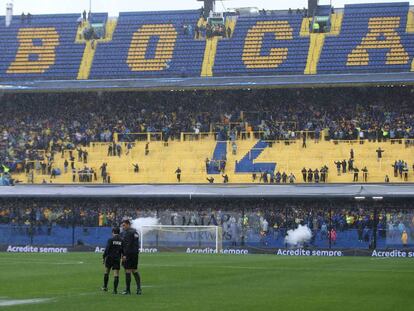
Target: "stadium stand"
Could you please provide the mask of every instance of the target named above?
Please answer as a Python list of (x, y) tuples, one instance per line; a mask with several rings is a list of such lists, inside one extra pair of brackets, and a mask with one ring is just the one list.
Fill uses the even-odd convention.
[(414, 37), (410, 34), (406, 33), (407, 17), (409, 14), (409, 3), (364, 4), (346, 5), (340, 33), (337, 37), (326, 37), (322, 53), (318, 67), (318, 73), (347, 72), (373, 72), (396, 71), (411, 71), (411, 60), (414, 55)]
[[(272, 161), (268, 161), (271, 163), (262, 163), (258, 160), (265, 149), (269, 147), (269, 143), (265, 141), (259, 140), (254, 145), (251, 149), (247, 151), (243, 158), (235, 164), (235, 172), (240, 173), (251, 173), (255, 172), (259, 173), (264, 172), (268, 172), (275, 173), (275, 169), (276, 163), (272, 163)], [(246, 148), (240, 148), (242, 150)]]
[(193, 30), (199, 18), (199, 11), (166, 11), (162, 12), (120, 13), (112, 41), (102, 45), (97, 49), (91, 72), (90, 78), (94, 79), (115, 78), (128, 78), (148, 76), (200, 76), (205, 46), (205, 41), (195, 40), (193, 33), (184, 33), (183, 26), (190, 25)]
[(242, 17), (238, 18), (232, 38), (228, 40), (223, 40), (219, 41), (217, 48), (216, 60), (213, 69), (213, 75), (217, 76), (224, 75), (256, 74), (303, 74), (305, 69), (309, 46), (309, 38), (304, 38), (300, 37), (300, 32), (303, 18), (301, 14), (287, 15), (276, 15), (249, 17)]
[[(223, 228), (223, 247), (235, 246), (269, 248), (286, 246), (284, 240), (287, 230), (294, 228), (299, 224), (306, 225), (312, 230), (313, 237), (306, 247), (369, 249), (375, 234), (377, 248), (402, 248), (401, 238), (402, 232), (406, 230), (409, 236), (409, 246), (413, 246), (414, 236), (413, 212), (409, 202), (395, 202), (377, 203), (377, 215), (372, 204), (339, 200), (333, 201), (335, 208), (329, 207), (326, 201), (280, 200), (204, 200), (199, 201), (179, 200), (151, 200), (141, 199), (138, 205), (136, 201), (125, 199), (109, 199), (67, 200), (46, 199), (42, 200), (2, 199), (0, 203), (0, 244), (25, 245), (77, 245), (104, 246), (112, 226), (119, 224), (123, 217), (157, 217), (163, 225), (197, 226), (202, 225), (217, 225)], [(329, 227), (334, 228), (336, 235), (330, 244), (328, 232)], [(157, 245), (154, 240), (148, 247)], [(184, 246), (177, 244), (183, 241), (176, 241), (176, 246)], [(168, 246), (174, 246), (174, 242)]]
[[(135, 143), (128, 155), (124, 154), (128, 151), (127, 144), (121, 143), (121, 156), (107, 155), (110, 143), (99, 143), (81, 149), (88, 152), (88, 161), (78, 160), (76, 150), (74, 164), (76, 168), (74, 175), (70, 167), (65, 174), (64, 161), (69, 159), (68, 152), (62, 159), (58, 153), (54, 158), (52, 168), (58, 168), (60, 172), (58, 176), (51, 178), (51, 173), (47, 171), (43, 174), (40, 168), (35, 171), (34, 183), (40, 183), (44, 180), (59, 183), (85, 182), (102, 183), (104, 179), (102, 175), (101, 167), (105, 162), (107, 175), (111, 176), (110, 183), (176, 183), (175, 171), (178, 166), (182, 171), (181, 181), (185, 183), (206, 183), (206, 176), (210, 174), (227, 173), (231, 183), (272, 182), (277, 183), (275, 176), (277, 172), (289, 174), (292, 172), (296, 178), (295, 182), (303, 182), (301, 171), (304, 166), (312, 171), (319, 170), (325, 165), (329, 167), (328, 182), (338, 182), (349, 183), (353, 182), (353, 171), (348, 169), (344, 172), (337, 173), (335, 162), (345, 160), (348, 164), (350, 148), (354, 150), (355, 154), (354, 167), (358, 167), (360, 171), (366, 166), (369, 170), (368, 182), (384, 182), (385, 176), (389, 176), (391, 182), (405, 182), (404, 178), (398, 174), (394, 177), (393, 168), (396, 160), (404, 160), (412, 165), (413, 148), (407, 148), (404, 144), (378, 143), (353, 144), (345, 143), (337, 144), (322, 141), (316, 144), (309, 142), (307, 147), (304, 151), (299, 142), (287, 145), (283, 142), (276, 143), (270, 148), (265, 148), (266, 142), (254, 140), (238, 141), (238, 152), (243, 156), (227, 154), (225, 168), (221, 171), (214, 167), (206, 169), (204, 160), (209, 157), (216, 143), (213, 138), (197, 142), (170, 142), (168, 148), (161, 142), (151, 142), (149, 155), (145, 155), (145, 142)], [(377, 155), (376, 151), (379, 147), (385, 151), (381, 161), (377, 161)], [(16, 174), (15, 178), (24, 182), (28, 181), (27, 174)], [(264, 180), (259, 174), (265, 172), (272, 175)], [(413, 176), (411, 166), (407, 182), (413, 180)], [(133, 164), (139, 164), (139, 172), (135, 174)], [(360, 172), (358, 182), (363, 182), (362, 172)], [(258, 174), (256, 180), (252, 180), (252, 173)], [(222, 183), (222, 179), (219, 175), (215, 182)], [(90, 175), (90, 179), (82, 178)], [(279, 179), (279, 183), (284, 183)], [(95, 180), (94, 173), (97, 175)]]
[[(84, 20), (79, 24), (77, 36), (75, 43), (85, 44), (85, 47), (77, 78), (79, 80), (83, 80), (88, 79), (98, 44), (102, 43), (106, 43), (112, 41), (113, 33), (115, 30), (117, 22), (117, 19), (112, 18), (108, 19), (107, 13), (100, 13), (91, 15), (89, 20)], [(88, 33), (89, 31), (89, 36), (93, 38), (85, 39), (85, 32)], [(91, 34), (90, 29), (95, 29)]]
[(92, 13), (90, 17), (89, 23), (93, 24), (98, 23), (105, 24), (107, 22), (108, 18), (108, 13)]
[[(185, 226), (214, 225), (222, 233), (223, 247), (275, 254), (275, 248), (287, 248), (285, 237), (288, 230), (306, 224), (314, 235), (303, 246), (305, 250), (320, 249), (367, 253), (368, 249), (404, 249), (414, 247), (414, 214), (411, 197), (414, 183), (414, 86), (409, 84), (381, 85), (310, 88), (253, 88), (235, 83), (230, 89), (213, 88), (203, 79), (191, 79), (201, 86), (191, 90), (170, 88), (166, 91), (149, 88), (139, 92), (126, 88), (119, 92), (108, 92), (98, 88), (84, 92), (72, 87), (96, 80), (147, 78), (160, 84), (186, 77), (230, 77), (210, 80), (231, 81), (246, 76), (267, 81), (270, 75), (293, 75), (297, 76), (331, 74), (380, 73), (414, 71), (414, 12), (408, 3), (347, 5), (343, 10), (321, 5), (316, 12), (328, 22), (316, 32), (313, 18), (303, 11), (262, 11), (248, 16), (226, 13), (218, 25), (209, 25), (198, 11), (122, 12), (116, 20), (105, 13), (94, 13), (85, 20), (77, 14), (39, 15), (24, 19), (15, 16), (10, 27), (4, 27), (4, 17), (0, 17), (0, 45), (4, 55), (0, 60), (0, 81), (50, 79), (54, 83), (65, 82), (72, 86), (63, 92), (0, 92), (0, 186), (28, 185), (21, 187), (1, 187), (0, 206), (0, 250), (16, 245), (46, 245), (100, 251), (111, 231), (124, 218), (157, 217), (162, 225)], [(172, 239), (170, 249), (188, 247), (201, 240), (201, 233), (183, 242)], [(154, 235), (144, 247), (159, 247), (159, 236)], [(100, 34), (87, 38), (91, 25)], [(288, 187), (288, 183), (302, 183), (306, 185)], [(393, 183), (389, 185), (368, 185), (364, 183)], [(196, 185), (210, 183), (233, 185)]]
[(227, 157), (227, 143), (222, 141), (220, 141), (216, 143), (216, 146), (213, 155), (211, 159), (207, 160), (206, 166), (207, 174), (220, 174), (222, 166), (226, 163)]
[[(35, 15), (24, 21), (15, 15), (9, 28), (4, 26), (4, 17), (0, 17), (0, 45), (5, 53), (0, 61), (0, 79), (26, 80), (37, 79), (71, 80), (116, 78), (121, 79), (152, 77), (198, 77), (248, 75), (290, 75), (342, 73), (411, 72), (414, 53), (414, 14), (408, 2), (394, 3), (346, 5), (344, 9), (331, 10), (329, 6), (320, 6), (317, 13), (327, 19), (329, 25), (320, 32), (314, 33), (312, 29), (315, 21), (305, 14), (282, 11), (266, 12), (259, 15), (247, 15), (224, 14), (223, 34), (205, 35), (211, 31), (206, 21), (200, 18), (199, 11), (126, 12), (120, 14), (117, 19), (109, 19), (107, 13), (94, 13), (89, 20), (78, 26), (79, 14)], [(84, 40), (83, 35), (84, 28), (95, 25), (103, 35), (98, 40)]]
[(28, 20), (23, 21), (16, 15), (12, 21), (10, 27), (4, 27), (4, 16), (0, 28), (0, 44), (2, 52), (2, 57), (0, 63), (0, 79), (28, 80), (33, 79), (76, 79), (84, 48), (85, 47), (74, 43), (76, 36), (78, 26), (76, 22), (79, 17), (77, 14), (57, 14), (55, 15), (34, 15)]
[[(363, 168), (368, 167), (368, 182), (384, 182), (387, 174), (391, 182), (406, 182), (412, 180), (414, 130), (411, 103), (412, 91), (411, 87), (375, 88), (233, 91), (121, 93), (38, 94), (2, 95), (3, 113), (1, 117), (0, 160), (18, 181), (40, 183), (44, 182), (65, 183), (79, 182), (146, 183), (176, 183), (175, 172), (178, 166), (182, 171), (181, 181), (187, 183), (205, 183), (208, 175), (215, 175), (215, 183), (224, 181), (217, 174), (227, 174), (230, 182), (290, 182), (289, 174), (296, 175), (292, 182), (302, 182), (302, 167), (320, 175), (324, 166), (329, 169), (327, 182), (353, 182), (353, 170), (348, 168), (352, 148), (355, 156), (353, 166), (360, 170), (358, 182), (363, 181)], [(338, 175), (336, 162), (345, 162), (346, 169), (341, 168)], [(384, 150), (379, 159), (376, 150)], [(278, 176), (278, 172), (287, 176)]]

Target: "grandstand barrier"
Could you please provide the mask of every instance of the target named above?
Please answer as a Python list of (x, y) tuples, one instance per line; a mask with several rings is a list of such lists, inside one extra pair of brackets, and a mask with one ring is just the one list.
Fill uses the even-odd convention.
[(149, 142), (154, 141), (162, 141), (163, 139), (163, 133), (161, 132), (145, 132), (143, 133), (118, 133), (115, 139), (115, 142), (120, 141), (131, 141), (129, 142), (138, 141), (145, 141)]
[(349, 145), (356, 144), (364, 144), (365, 142), (372, 143), (370, 142), (376, 143), (374, 142), (383, 143), (388, 143), (392, 145), (395, 144), (404, 144), (407, 148), (409, 147), (413, 147), (414, 145), (414, 139), (410, 138), (405, 138), (393, 139), (387, 138), (381, 137), (383, 138), (367, 138), (361, 139), (359, 138), (355, 140), (350, 140), (344, 139), (340, 140), (334, 139), (330, 139), (328, 140), (337, 145), (338, 144), (351, 144)]
[(199, 142), (206, 140), (216, 140), (218, 132), (205, 132), (195, 133), (185, 132), (181, 132), (180, 135), (180, 140), (181, 142), (188, 141), (201, 141)]
[[(265, 134), (267, 133), (264, 131), (240, 131), (236, 137), (240, 140), (246, 140), (244, 139), (253, 140), (260, 139), (270, 141), (294, 141), (298, 139), (302, 139), (305, 134), (306, 139), (315, 139), (316, 131), (289, 131), (289, 137), (284, 138), (266, 139)], [(114, 133), (114, 142), (121, 141), (163, 141), (166, 136), (163, 132), (144, 132), (142, 133), (128, 133), (124, 134), (118, 133)], [(198, 133), (192, 132), (181, 132), (178, 136), (180, 141), (195, 141), (212, 140), (221, 141), (219, 138), (219, 132), (202, 132)], [(231, 132), (230, 130), (225, 133), (230, 137)], [(178, 138), (178, 137), (168, 136), (166, 137), (173, 138)], [(320, 136), (322, 135), (320, 131)]]

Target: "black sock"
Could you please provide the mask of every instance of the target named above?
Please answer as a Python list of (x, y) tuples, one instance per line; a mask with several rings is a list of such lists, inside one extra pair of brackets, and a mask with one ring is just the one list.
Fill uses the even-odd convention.
[(117, 291), (119, 282), (119, 276), (115, 276), (114, 279), (114, 291)]
[(131, 277), (131, 273), (126, 273), (126, 291), (130, 292), (128, 291), (130, 291)]
[(107, 288), (109, 278), (109, 274), (105, 273), (104, 276), (104, 288)]
[(141, 281), (140, 276), (138, 272), (134, 272), (133, 274), (136, 282), (137, 288), (137, 289), (141, 289)]

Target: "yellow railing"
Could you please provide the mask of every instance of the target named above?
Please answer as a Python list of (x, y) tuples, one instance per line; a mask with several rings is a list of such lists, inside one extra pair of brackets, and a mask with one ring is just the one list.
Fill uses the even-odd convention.
[(213, 132), (202, 132), (198, 133), (190, 132), (181, 132), (180, 136), (180, 140), (181, 142), (186, 141), (199, 141), (212, 140), (216, 138), (217, 133)]
[[(308, 140), (316, 139), (319, 140), (328, 140), (334, 143), (361, 143), (375, 140), (366, 138), (361, 140), (358, 138), (352, 140), (328, 138), (326, 137), (327, 133), (326, 129), (322, 129), (317, 136), (315, 131), (288, 131), (285, 138), (281, 137), (273, 139), (268, 139), (265, 131), (252, 131), (246, 130), (238, 132), (236, 139), (239, 140), (252, 139), (250, 140), (259, 139), (266, 141), (293, 141), (303, 139), (304, 134)], [(124, 134), (114, 133), (114, 141), (117, 142), (161, 141), (165, 138), (163, 132), (142, 132), (140, 133), (132, 133)], [(173, 137), (181, 142), (190, 141), (218, 140), (219, 132), (210, 131), (212, 132), (202, 132), (198, 133), (192, 132), (182, 132)], [(405, 139), (375, 138), (376, 141), (395, 143), (406, 143), (406, 141), (413, 141), (414, 139)], [(113, 142), (90, 142), (91, 147), (103, 145), (107, 145)], [(231, 131), (227, 132), (229, 140)]]
[[(414, 138), (400, 138), (396, 139), (384, 138), (342, 139), (325, 138), (325, 130), (321, 130), (318, 137), (316, 137), (316, 131), (293, 131), (288, 133), (286, 138), (281, 138), (269, 139), (266, 135), (266, 131), (243, 131), (239, 132), (236, 138), (238, 140), (255, 140), (259, 139), (265, 142), (273, 143), (274, 142), (295, 142), (298, 140), (302, 140), (305, 134), (307, 140), (326, 140), (336, 144), (361, 144), (369, 142), (379, 142), (393, 144), (409, 144), (414, 145)], [(146, 132), (142, 133), (131, 133), (114, 135), (114, 142), (119, 143), (125, 146), (130, 142), (132, 143), (139, 142), (163, 141), (164, 136), (162, 132)], [(218, 132), (202, 132), (198, 133), (190, 132), (181, 132), (178, 139), (180, 142), (189, 141), (203, 141), (210, 140), (219, 141)], [(30, 162), (36, 163), (37, 162), (47, 162), (46, 155), (51, 152), (49, 150), (38, 149), (34, 151), (39, 155), (43, 156), (45, 160), (34, 160), (24, 161), (25, 163)], [(87, 147), (94, 148), (100, 148), (114, 143), (112, 142), (90, 142)], [(76, 160), (77, 158), (76, 149), (64, 149), (62, 153), (64, 156), (71, 152), (72, 152)], [(59, 157), (61, 152), (58, 152), (54, 157)], [(129, 138), (124, 140), (121, 138)]]
[(114, 133), (114, 140), (115, 142), (122, 141), (148, 141), (146, 142), (155, 141), (159, 141), (163, 140), (163, 133), (161, 132), (142, 132), (140, 133), (126, 133), (122, 134), (118, 133)]

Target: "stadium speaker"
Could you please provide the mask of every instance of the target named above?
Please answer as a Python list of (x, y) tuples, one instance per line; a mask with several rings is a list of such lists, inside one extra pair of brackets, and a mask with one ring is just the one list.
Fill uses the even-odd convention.
[(308, 0), (308, 14), (309, 16), (313, 16), (315, 11), (316, 11), (318, 4), (318, 0)]

